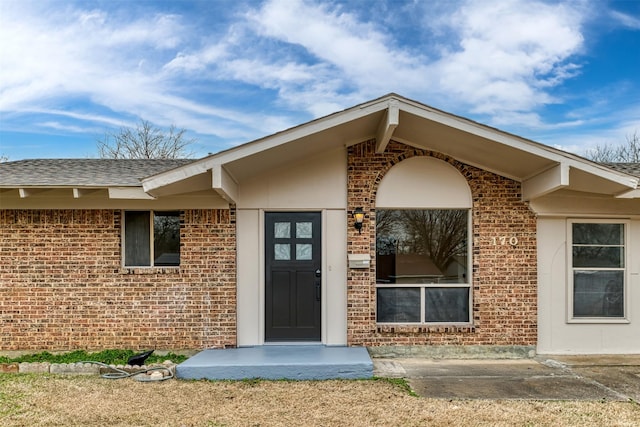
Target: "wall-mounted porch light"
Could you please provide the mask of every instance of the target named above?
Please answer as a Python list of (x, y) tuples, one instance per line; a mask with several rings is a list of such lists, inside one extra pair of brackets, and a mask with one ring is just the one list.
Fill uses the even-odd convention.
[(355, 221), (354, 222), (354, 226), (359, 232), (360, 235), (363, 224), (364, 218), (365, 215), (362, 207), (358, 207), (353, 211), (352, 215)]

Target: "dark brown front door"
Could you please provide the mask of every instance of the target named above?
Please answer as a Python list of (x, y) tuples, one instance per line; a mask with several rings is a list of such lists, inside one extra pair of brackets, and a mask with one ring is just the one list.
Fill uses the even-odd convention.
[(266, 306), (265, 341), (321, 341), (321, 216), (319, 212), (292, 212), (286, 213), (272, 212), (266, 214), (265, 222), (266, 286), (265, 298)]

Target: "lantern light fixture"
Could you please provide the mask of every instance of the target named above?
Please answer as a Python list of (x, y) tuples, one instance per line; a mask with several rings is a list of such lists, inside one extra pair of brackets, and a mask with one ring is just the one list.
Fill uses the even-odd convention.
[(361, 233), (365, 214), (362, 207), (358, 207), (353, 211), (352, 215), (354, 219), (354, 226), (358, 231), (360, 235)]

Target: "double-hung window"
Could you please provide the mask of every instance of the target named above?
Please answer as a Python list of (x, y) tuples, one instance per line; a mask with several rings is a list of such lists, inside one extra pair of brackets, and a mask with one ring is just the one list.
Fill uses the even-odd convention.
[(176, 266), (180, 266), (180, 221), (179, 212), (169, 211), (124, 211), (124, 265), (129, 267)]
[(446, 324), (470, 322), (471, 294), (469, 273), (469, 209), (376, 209), (376, 261), (377, 323), (397, 323)]
[(627, 224), (622, 221), (579, 221), (575, 220), (570, 223), (569, 239), (571, 243), (570, 266), (570, 320), (578, 321), (582, 320), (615, 319), (625, 319), (626, 247), (626, 234)]

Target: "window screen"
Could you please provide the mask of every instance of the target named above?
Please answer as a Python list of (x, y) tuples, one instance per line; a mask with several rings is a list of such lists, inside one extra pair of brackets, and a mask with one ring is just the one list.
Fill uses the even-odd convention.
[(150, 212), (125, 212), (125, 266), (150, 266)]

